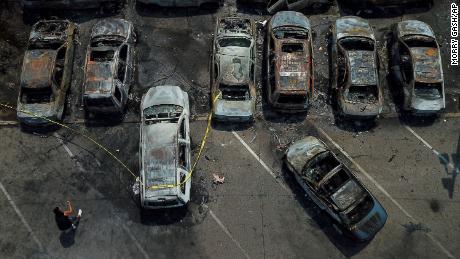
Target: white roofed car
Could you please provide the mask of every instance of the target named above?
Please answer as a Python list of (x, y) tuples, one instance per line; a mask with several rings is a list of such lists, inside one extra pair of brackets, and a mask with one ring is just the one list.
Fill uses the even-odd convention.
[(140, 149), (140, 170), (141, 186), (140, 191), (141, 207), (153, 209), (177, 207), (186, 205), (190, 198), (191, 179), (188, 174), (191, 168), (191, 156), (189, 126), (189, 118), (190, 114), (188, 94), (180, 89), (178, 86), (157, 86), (152, 88), (142, 97), (141, 106)]

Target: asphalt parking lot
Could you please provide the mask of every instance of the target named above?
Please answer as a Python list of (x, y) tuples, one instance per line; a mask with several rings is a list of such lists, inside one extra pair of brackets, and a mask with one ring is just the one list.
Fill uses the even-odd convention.
[[(385, 85), (385, 112), (375, 125), (344, 123), (335, 120), (328, 96), (328, 70), (326, 40), (329, 26), (343, 11), (335, 4), (328, 11), (310, 17), (315, 30), (316, 84), (316, 102), (307, 115), (285, 116), (272, 112), (262, 97), (263, 85), (258, 83), (257, 119), (253, 125), (242, 126), (214, 124), (207, 141), (205, 151), (192, 178), (192, 198), (187, 208), (141, 214), (137, 200), (132, 191), (133, 176), (103, 151), (83, 136), (65, 129), (49, 132), (22, 132), (14, 122), (14, 112), (2, 110), (0, 181), (0, 257), (5, 258), (337, 258), (452, 258), (460, 256), (459, 183), (457, 179), (460, 163), (459, 68), (448, 66), (448, 9), (449, 1), (437, 1), (430, 12), (420, 12), (370, 19), (378, 35), (380, 56), (386, 57), (385, 37), (391, 24), (402, 19), (415, 18), (428, 22), (433, 26), (442, 47), (448, 108), (438, 119), (430, 120), (400, 118), (389, 87)], [(263, 21), (269, 17), (263, 10), (229, 1), (217, 11), (191, 9), (159, 10), (130, 2), (116, 15), (133, 21), (138, 31), (136, 83), (132, 88), (128, 110), (123, 122), (114, 125), (85, 123), (80, 97), (85, 50), (91, 25), (106, 14), (77, 12), (63, 16), (80, 23), (80, 34), (65, 122), (69, 126), (84, 133), (114, 152), (134, 173), (138, 173), (138, 151), (139, 139), (138, 110), (140, 98), (149, 87), (164, 84), (178, 84), (189, 93), (194, 117), (191, 127), (195, 155), (206, 127), (205, 116), (209, 110), (209, 74), (208, 65), (213, 31), (216, 17), (237, 14)], [(358, 244), (340, 236), (330, 224), (330, 219), (309, 200), (282, 165), (281, 160), (285, 148), (292, 142), (307, 135), (314, 135), (324, 140), (350, 167), (387, 210), (389, 216), (385, 226), (370, 243)], [(12, 12), (1, 11), (0, 26), (6, 30), (0, 40), (10, 64), (3, 66), (1, 101), (14, 105), (23, 53), (30, 25), (23, 22), (22, 15), (15, 2), (8, 2)], [(82, 221), (75, 235), (61, 234), (55, 225), (52, 209), (70, 199), (75, 207), (84, 209)], [(213, 184), (213, 174), (226, 177), (223, 184)], [(262, 44), (263, 30), (259, 23), (258, 43)], [(382, 58), (383, 68), (382, 74), (386, 74), (385, 58)]]

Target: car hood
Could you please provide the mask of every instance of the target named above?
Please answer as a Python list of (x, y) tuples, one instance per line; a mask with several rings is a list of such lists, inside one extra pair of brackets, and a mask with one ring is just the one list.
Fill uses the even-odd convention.
[(114, 82), (114, 78), (115, 62), (99, 62), (89, 61), (86, 66), (85, 79), (85, 94), (89, 95), (90, 94), (106, 94), (111, 92)]
[(142, 110), (151, 106), (156, 105), (166, 104), (173, 105), (177, 105), (183, 107), (185, 112), (189, 110), (189, 104), (188, 95), (186, 92), (182, 91), (180, 87), (176, 86), (164, 85), (166, 86), (158, 86), (150, 88), (146, 94), (143, 97), (141, 106)]
[(233, 101), (220, 99), (216, 101), (216, 102), (214, 110), (214, 114), (218, 116), (239, 117), (253, 117), (253, 99), (249, 100), (241, 101)]
[(409, 49), (410, 51), (413, 62), (415, 78), (415, 81), (429, 83), (433, 83), (442, 82), (443, 78), (439, 51), (437, 48), (427, 47), (414, 47)]
[(41, 88), (48, 87), (51, 85), (54, 66), (56, 60), (57, 50), (37, 49), (35, 50), (30, 50), (26, 51), (24, 58), (23, 66), (21, 76), (21, 87), (34, 88)]
[(398, 35), (399, 37), (403, 37), (409, 35), (422, 35), (427, 36), (432, 38), (436, 38), (433, 31), (429, 25), (423, 22), (416, 20), (407, 20), (405, 21), (399, 22), (397, 26), (398, 28)]
[(281, 11), (276, 13), (270, 21), (272, 29), (273, 28), (281, 27), (286, 26), (294, 26), (310, 30), (311, 26), (309, 20), (301, 13), (293, 11)]
[(367, 21), (361, 18), (352, 16), (347, 16), (349, 17), (344, 17), (337, 19), (335, 26), (337, 35), (337, 40), (347, 37), (365, 37), (370, 39), (375, 40), (374, 34), (372, 29)]
[(287, 149), (286, 154), (286, 159), (289, 164), (293, 166), (293, 167), (297, 172), (301, 172), (303, 168), (307, 163), (310, 160), (318, 154), (324, 152), (328, 150), (324, 143), (315, 137), (309, 136), (301, 140), (295, 142)]
[(304, 48), (304, 52), (298, 52), (288, 53), (280, 51), (280, 55), (277, 61), (277, 66), (279, 69), (276, 76), (279, 78), (279, 85), (282, 90), (302, 90), (306, 92), (309, 81), (311, 68), (311, 64), (308, 57), (310, 55), (308, 45), (304, 44), (303, 45), (304, 41), (280, 41), (280, 45), (292, 43), (302, 44)]
[(113, 19), (104, 19), (98, 22), (94, 25), (92, 30), (91, 37), (92, 38), (100, 36), (120, 36), (126, 39), (129, 35), (129, 29), (131, 24), (129, 21), (122, 19), (115, 19), (111, 18)]

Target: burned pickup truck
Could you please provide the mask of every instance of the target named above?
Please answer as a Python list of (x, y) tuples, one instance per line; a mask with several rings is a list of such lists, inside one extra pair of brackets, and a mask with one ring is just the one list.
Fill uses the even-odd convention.
[(48, 120), (61, 120), (64, 112), (67, 91), (70, 86), (72, 73), (74, 50), (74, 35), (76, 32), (76, 25), (66, 20), (42, 20), (33, 25), (30, 35), (27, 49), (25, 53), (20, 80), (20, 88), (17, 106), (17, 118), (23, 124), (33, 126), (50, 124)]
[(435, 114), (445, 108), (445, 101), (444, 80), (440, 50), (433, 31), (429, 25), (423, 22), (414, 20), (408, 20), (399, 23), (394, 27), (393, 34), (393, 41), (391, 53), (391, 71), (396, 82), (400, 85), (403, 98), (402, 110), (416, 114), (423, 115)]
[(331, 51), (332, 69), (331, 86), (338, 103), (339, 115), (349, 117), (354, 117), (362, 119), (372, 119), (376, 117), (381, 113), (383, 105), (383, 96), (379, 76), (379, 63), (374, 33), (371, 27), (367, 21), (361, 18), (352, 16), (338, 18), (332, 30)]
[(142, 97), (141, 106), (140, 145), (139, 155), (140, 169), (141, 186), (140, 191), (141, 206), (144, 208), (153, 209), (177, 207), (186, 205), (190, 198), (191, 177), (189, 175), (191, 168), (191, 157), (189, 119), (190, 113), (188, 95), (177, 86), (157, 86), (149, 89), (147, 93)]
[(292, 144), (287, 150), (284, 157), (286, 166), (292, 173), (299, 184), (314, 203), (332, 217), (336, 230), (347, 236), (360, 241), (367, 241), (373, 238), (384, 225), (387, 219), (387, 214), (385, 210), (377, 200), (360, 182), (354, 175), (350, 169), (338, 159), (332, 151), (320, 140), (312, 136), (307, 137)]
[(104, 19), (95, 24), (92, 30), (91, 37), (86, 56), (84, 87), (83, 99), (86, 112), (94, 114), (123, 114), (128, 99), (128, 95), (130, 87), (133, 82), (134, 68), (134, 45), (136, 41), (136, 36), (132, 23), (123, 19)]
[(312, 38), (310, 22), (303, 14), (291, 11), (282, 11), (273, 16), (268, 25), (265, 59), (266, 61), (266, 76), (267, 94), (268, 100), (274, 108), (287, 112), (305, 111), (308, 107), (310, 101), (314, 91)]
[(213, 102), (212, 107), (213, 117), (218, 120), (231, 121), (241, 121), (245, 122), (252, 121), (254, 118), (256, 95), (255, 80), (256, 49), (255, 34), (255, 25), (253, 21), (247, 18), (230, 17), (218, 19), (216, 29), (213, 45), (213, 52), (211, 68), (211, 90)]

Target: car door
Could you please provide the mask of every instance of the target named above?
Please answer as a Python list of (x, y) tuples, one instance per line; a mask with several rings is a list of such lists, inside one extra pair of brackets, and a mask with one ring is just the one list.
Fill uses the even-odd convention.
[(184, 114), (179, 120), (178, 145), (178, 170), (177, 179), (180, 184), (179, 189), (179, 197), (186, 203), (190, 198), (191, 176), (191, 166), (190, 143), (188, 114)]

